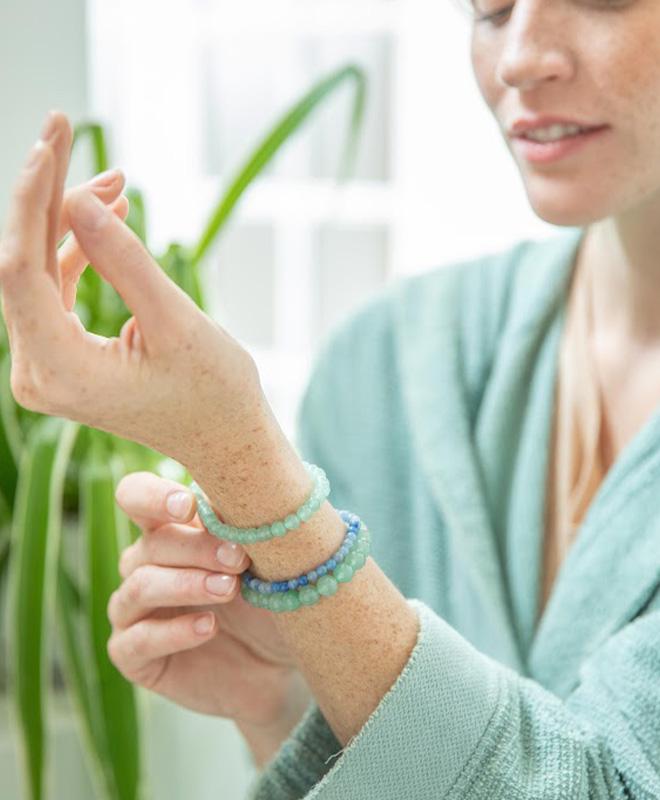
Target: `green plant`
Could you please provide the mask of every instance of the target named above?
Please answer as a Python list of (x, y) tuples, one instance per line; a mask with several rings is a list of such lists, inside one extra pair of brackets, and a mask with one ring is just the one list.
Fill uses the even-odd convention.
[[(105, 647), (111, 630), (106, 611), (109, 596), (119, 584), (118, 555), (141, 531), (120, 511), (113, 497), (120, 476), (134, 470), (150, 470), (190, 483), (190, 477), (181, 466), (144, 447), (68, 420), (34, 413), (16, 404), (10, 390), (10, 355), (5, 324), (0, 325), (0, 579), (8, 578), (8, 668), (10, 696), (24, 771), (25, 796), (37, 800), (48, 796), (48, 768), (46, 728), (47, 703), (52, 687), (51, 631), (61, 653), (61, 668), (77, 714), (78, 728), (97, 796), (117, 800), (135, 800), (144, 796), (146, 788), (142, 767), (140, 694), (111, 664)], [(346, 81), (354, 83), (353, 113), (339, 181), (345, 181), (353, 171), (357, 140), (364, 109), (366, 76), (359, 67), (349, 64), (320, 81), (274, 125), (236, 174), (210, 216), (195, 246), (189, 247), (173, 242), (157, 260), (166, 273), (206, 311), (198, 266), (223, 229), (245, 190), (318, 105)], [(130, 313), (117, 293), (89, 268), (81, 275), (75, 308), (86, 328), (100, 335), (115, 337)], [(99, 124), (86, 123), (75, 127), (73, 145), (88, 139), (91, 145), (95, 173), (108, 167), (105, 133)], [(140, 192), (129, 188), (130, 212), (126, 222), (146, 244), (146, 213)]]

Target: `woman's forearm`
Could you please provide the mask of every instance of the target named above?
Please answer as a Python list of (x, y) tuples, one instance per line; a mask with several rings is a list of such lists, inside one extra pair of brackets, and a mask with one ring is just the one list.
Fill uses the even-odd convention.
[[(332, 596), (323, 598), (314, 605), (275, 615), (278, 627), (329, 725), (343, 746), (358, 732), (401, 672), (416, 642), (418, 629), (418, 618), (403, 596), (370, 557), (364, 566)], [(231, 463), (214, 459), (189, 470), (216, 510), (228, 524), (247, 527), (280, 519), (298, 507), (308, 496), (311, 482), (302, 462), (272, 417), (264, 421), (264, 430), (255, 430), (255, 442), (243, 442), (243, 446), (234, 450)], [(252, 560), (251, 572), (266, 580), (284, 579), (308, 571), (331, 556), (342, 543), (345, 528), (338, 513), (327, 500), (314, 515), (297, 529), (280, 538), (244, 546)]]

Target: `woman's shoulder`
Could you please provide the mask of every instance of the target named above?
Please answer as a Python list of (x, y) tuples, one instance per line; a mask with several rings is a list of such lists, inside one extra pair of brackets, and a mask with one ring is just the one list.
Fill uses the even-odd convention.
[(396, 278), (376, 292), (326, 335), (324, 347), (342, 343), (348, 347), (359, 346), (359, 342), (383, 345), (387, 336), (396, 336), (396, 329), (410, 329), (431, 334), (445, 327), (458, 325), (466, 330), (475, 329), (489, 337), (504, 324), (508, 316), (522, 314), (541, 300), (562, 275), (561, 266), (576, 241), (578, 229), (572, 228), (545, 239), (524, 238), (484, 253), (447, 261), (425, 272)]
[(339, 374), (357, 384), (396, 384), (403, 373), (420, 375), (443, 358), (451, 358), (458, 366), (464, 384), (477, 392), (488, 373), (503, 336), (515, 336), (541, 323), (545, 313), (552, 313), (565, 279), (567, 261), (577, 242), (579, 229), (572, 228), (545, 239), (526, 238), (482, 254), (445, 262), (431, 270), (395, 279), (375, 293), (327, 333), (318, 350), (313, 376), (320, 380), (324, 373), (331, 382)]

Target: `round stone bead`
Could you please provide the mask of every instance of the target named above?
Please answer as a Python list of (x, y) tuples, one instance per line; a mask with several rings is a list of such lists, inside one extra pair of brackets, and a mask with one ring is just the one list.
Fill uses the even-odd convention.
[(307, 501), (297, 512), (298, 516), (300, 517), (302, 521), (306, 521), (313, 515), (313, 511)]
[(270, 599), (270, 607), (272, 611), (276, 612), (280, 612), (285, 610), (285, 606), (284, 595), (280, 592), (276, 592)]
[(249, 544), (258, 541), (258, 535), (255, 529), (247, 532), (244, 536), (244, 542)]
[(317, 575), (321, 576), (325, 575), (328, 571), (326, 566), (325, 565), (321, 565), (316, 569)]
[(290, 530), (293, 530), (299, 527), (301, 521), (297, 514), (292, 514), (287, 516), (284, 522), (285, 527)]
[(319, 594), (315, 587), (310, 586), (306, 586), (298, 591), (300, 603), (307, 606), (312, 605), (319, 600)]
[(358, 569), (363, 566), (366, 561), (366, 555), (360, 551), (352, 550), (346, 557), (343, 563), (348, 565), (352, 567), (354, 571)]
[(276, 537), (284, 536), (287, 532), (287, 529), (282, 521), (277, 521), (270, 526), (271, 534)]
[(338, 584), (334, 577), (328, 575), (320, 577), (316, 585), (317, 590), (320, 595), (329, 596), (334, 595), (338, 588)]
[(301, 604), (297, 591), (289, 591), (283, 594), (283, 610), (287, 611), (291, 611), (295, 610), (299, 608)]
[(353, 568), (349, 564), (343, 563), (339, 564), (333, 572), (333, 576), (337, 582), (346, 582), (350, 581), (353, 576), (354, 572)]
[(257, 529), (258, 533), (258, 540), (261, 541), (268, 539), (270, 536), (270, 524), (264, 524)]

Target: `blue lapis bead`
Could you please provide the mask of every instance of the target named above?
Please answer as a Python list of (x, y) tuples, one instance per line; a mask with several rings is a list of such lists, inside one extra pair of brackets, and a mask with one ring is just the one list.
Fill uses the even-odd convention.
[(306, 574), (309, 581), (310, 582), (314, 582), (317, 580), (318, 576), (316, 570), (313, 570)]
[(316, 571), (319, 576), (321, 577), (327, 573), (327, 567), (324, 565), (322, 565), (318, 567)]
[(288, 581), (288, 588), (294, 591), (297, 587), (298, 583), (297, 584), (297, 579), (292, 579)]
[(306, 575), (303, 575), (298, 578), (298, 582), (300, 586), (304, 586), (308, 585), (308, 579)]
[(326, 562), (328, 569), (334, 569), (336, 566), (336, 561), (333, 557)]

